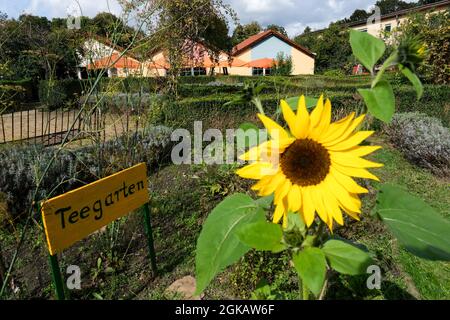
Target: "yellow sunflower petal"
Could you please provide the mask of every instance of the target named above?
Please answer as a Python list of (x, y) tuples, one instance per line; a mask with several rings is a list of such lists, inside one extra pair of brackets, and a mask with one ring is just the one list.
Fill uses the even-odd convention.
[(367, 189), (360, 186), (350, 177), (341, 173), (337, 170), (332, 167), (330, 169), (330, 174), (332, 174), (336, 181), (345, 188), (348, 192), (357, 194), (360, 193), (368, 193)]
[(322, 114), (324, 107), (323, 95), (321, 95), (314, 110), (311, 112), (310, 119), (310, 128), (312, 129), (318, 126), (321, 120)]
[(295, 114), (292, 110), (291, 108), (285, 100), (281, 100), (281, 103), (280, 103), (283, 115), (284, 118), (289, 127), (291, 132), (294, 136), (298, 138), (297, 134), (299, 130), (299, 124), (297, 120), (297, 118)]
[(300, 187), (297, 185), (292, 185), (292, 186), (288, 194), (288, 206), (289, 210), (293, 212), (297, 212), (300, 208), (302, 199), (301, 198), (301, 194)]
[(325, 207), (327, 210), (338, 224), (342, 226), (344, 223), (342, 213), (339, 207), (338, 200), (331, 196), (326, 196), (326, 200), (324, 196), (324, 203)]
[(277, 154), (284, 152), (286, 148), (292, 144), (295, 140), (295, 138), (287, 138), (289, 139), (273, 140), (265, 141), (259, 145), (252, 148), (245, 153), (239, 156), (239, 159), (245, 161), (257, 161), (263, 158), (270, 158), (273, 152)]
[(266, 176), (261, 179), (255, 184), (251, 187), (251, 189), (257, 191), (267, 186), (272, 180), (272, 176)]
[(338, 136), (334, 139), (328, 139), (325, 141), (321, 142), (324, 146), (328, 147), (329, 146), (335, 145), (347, 139), (362, 122), (364, 120), (365, 116), (366, 115), (361, 115), (352, 121), (344, 131)]
[(336, 163), (341, 165), (346, 166), (357, 168), (376, 168), (381, 167), (384, 165), (383, 164), (375, 162), (358, 157), (356, 157), (348, 153), (340, 152), (329, 152), (330, 156), (330, 158), (333, 164)]
[(329, 143), (323, 145), (327, 147), (327, 149), (328, 149), (332, 151), (342, 151), (356, 146), (366, 139), (374, 133), (374, 131), (359, 131), (354, 134), (348, 138), (338, 143), (334, 144)]
[(310, 194), (313, 201), (315, 209), (318, 214), (319, 218), (324, 222), (328, 224), (329, 220), (329, 217), (327, 211), (324, 206), (322, 196), (322, 190), (319, 186), (321, 185), (312, 186)]
[(263, 178), (264, 176), (276, 174), (277, 170), (278, 169), (274, 169), (272, 164), (270, 163), (260, 162), (256, 162), (237, 170), (236, 172), (240, 177), (250, 179), (255, 179), (257, 180)]
[(289, 179), (285, 179), (285, 181), (281, 184), (279, 186), (275, 191), (274, 203), (277, 204), (279, 204), (289, 192), (291, 188), (292, 185)]
[(286, 179), (284, 174), (280, 171), (278, 171), (275, 175), (270, 177), (268, 182), (265, 186), (260, 189), (259, 195), (262, 196), (266, 196), (272, 194)]
[(353, 155), (353, 156), (362, 157), (370, 154), (377, 150), (381, 149), (381, 146), (357, 146), (352, 148), (344, 150), (343, 152), (349, 153)]
[[(287, 228), (288, 226), (288, 212), (286, 209), (284, 212), (283, 217), (283, 221), (282, 226), (283, 228)], [(284, 205), (285, 210), (286, 208), (287, 208), (287, 204), (285, 200), (283, 205)]]
[(263, 122), (263, 124), (268, 131), (269, 135), (274, 139), (276, 140), (281, 139), (285, 139), (290, 138), (289, 134), (284, 130), (284, 128), (274, 121), (266, 116), (261, 114), (258, 114), (259, 119)]
[(354, 118), (355, 114), (353, 111), (350, 115), (336, 122), (330, 124), (330, 125), (326, 133), (324, 133), (319, 142), (322, 143), (326, 143), (334, 141), (344, 133), (352, 122)]
[(358, 168), (343, 166), (336, 163), (332, 165), (337, 170), (345, 175), (353, 177), (364, 178), (371, 179), (376, 181), (380, 181), (379, 178), (374, 175), (367, 170), (363, 168)]
[(334, 196), (339, 202), (343, 206), (348, 209), (355, 212), (360, 212), (360, 208), (361, 204), (360, 201), (358, 201), (343, 187), (336, 181), (332, 175), (328, 175), (326, 179), (323, 183), (327, 183), (328, 185), (328, 189)]
[(331, 103), (329, 99), (327, 99), (324, 105), (321, 116), (320, 120), (316, 127), (312, 129), (312, 131), (310, 135), (311, 137), (317, 139), (315, 140), (320, 140), (321, 134), (326, 133), (330, 125), (331, 119)]
[(298, 131), (292, 133), (299, 139), (305, 138), (308, 136), (310, 123), (310, 116), (307, 110), (306, 104), (305, 97), (302, 95), (299, 99), (297, 110), (297, 116), (296, 114), (298, 125), (297, 127)]
[(301, 188), (302, 196), (302, 211), (306, 225), (310, 227), (314, 220), (315, 214), (315, 210), (314, 206), (313, 201), (310, 194), (310, 187), (303, 187), (305, 188)]
[(283, 202), (280, 202), (280, 203), (276, 205), (273, 217), (273, 223), (279, 223), (284, 214), (285, 210)]

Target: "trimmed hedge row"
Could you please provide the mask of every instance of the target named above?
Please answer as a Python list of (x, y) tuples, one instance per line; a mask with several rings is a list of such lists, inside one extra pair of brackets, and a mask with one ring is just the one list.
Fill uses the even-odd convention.
[[(230, 101), (234, 96), (219, 95), (214, 97), (206, 97), (195, 99), (191, 98), (182, 100), (178, 102), (166, 103), (152, 109), (152, 119), (158, 123), (162, 123), (171, 127), (192, 130), (194, 121), (202, 121), (204, 127), (223, 129), (230, 128), (236, 128), (242, 123), (248, 121), (258, 122), (256, 116), (257, 109), (252, 104), (246, 104), (227, 106), (223, 106), (225, 102)], [(447, 101), (450, 101), (450, 91), (447, 86), (440, 86), (426, 85), (424, 95), (422, 99), (417, 101), (415, 90), (409, 86), (402, 86), (394, 88), (397, 99), (397, 112), (402, 112), (415, 111), (424, 113), (429, 116), (435, 117), (441, 120), (445, 126), (450, 127), (450, 106)], [(361, 108), (363, 103), (362, 99), (357, 93), (341, 92), (322, 90), (326, 97), (331, 98), (333, 109), (340, 113), (348, 113)], [(274, 114), (279, 102), (277, 95), (262, 95), (261, 99), (267, 114)], [(307, 91), (306, 95), (320, 96), (320, 90), (316, 90), (312, 93)], [(305, 93), (299, 91), (297, 95)]]

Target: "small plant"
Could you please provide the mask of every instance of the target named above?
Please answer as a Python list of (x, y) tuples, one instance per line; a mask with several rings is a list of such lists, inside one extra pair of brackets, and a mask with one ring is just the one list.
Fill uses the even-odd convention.
[(400, 150), (409, 161), (422, 167), (429, 169), (435, 174), (445, 176), (450, 176), (450, 131), (442, 125), (441, 121), (435, 118), (426, 116), (425, 114), (414, 112), (416, 113), (401, 113), (394, 115), (392, 122), (388, 125), (386, 130), (392, 143)]

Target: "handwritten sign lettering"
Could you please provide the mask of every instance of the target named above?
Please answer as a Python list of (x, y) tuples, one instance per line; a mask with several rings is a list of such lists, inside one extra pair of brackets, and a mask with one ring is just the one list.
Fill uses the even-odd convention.
[(113, 221), (140, 207), (149, 201), (148, 192), (148, 184), (145, 164), (142, 163), (90, 184), (51, 199), (41, 203), (42, 214), (49, 250), (51, 255), (59, 253), (73, 244)]

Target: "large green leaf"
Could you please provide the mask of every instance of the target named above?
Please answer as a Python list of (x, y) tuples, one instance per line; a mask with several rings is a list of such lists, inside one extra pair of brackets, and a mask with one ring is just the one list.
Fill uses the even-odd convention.
[[(285, 100), (294, 112), (295, 110), (296, 112), (298, 105), (298, 101), (300, 97), (296, 96), (298, 97), (292, 97), (288, 98)], [(306, 96), (305, 98), (305, 102), (308, 109), (314, 108), (317, 105), (318, 99), (316, 98)]]
[(201, 293), (207, 286), (217, 273), (221, 272), (224, 268), (234, 263), (247, 252), (251, 248), (239, 240), (236, 232), (243, 226), (249, 223), (260, 221), (265, 221), (265, 217), (264, 210), (255, 204), (254, 200), (247, 195), (238, 193), (228, 197), (218, 204), (209, 215), (204, 224), (197, 242), (196, 257), (196, 269), (197, 293)]
[(282, 242), (283, 238), (283, 232), (281, 226), (277, 224), (272, 223), (265, 221), (258, 221), (258, 222), (247, 224), (241, 227), (237, 233), (239, 240), (245, 244), (257, 250), (265, 251), (280, 252), (287, 248)]
[(382, 56), (386, 48), (384, 41), (371, 35), (366, 32), (363, 32), (355, 30), (350, 30), (350, 42), (352, 49), (353, 53), (358, 60), (371, 72), (377, 62)]
[(385, 122), (390, 122), (395, 111), (395, 98), (394, 93), (392, 87), (389, 82), (385, 81), (379, 81), (374, 88), (368, 89), (358, 89), (358, 91), (362, 96), (371, 114), (375, 117)]
[(325, 256), (321, 249), (313, 247), (309, 247), (298, 252), (293, 255), (293, 259), (294, 265), (299, 275), (303, 282), (311, 291), (315, 296), (319, 295), (322, 289), (325, 278), (326, 272), (326, 261)]
[(355, 275), (362, 274), (366, 273), (367, 268), (372, 262), (372, 260), (368, 253), (362, 250), (355, 246), (343, 241), (337, 240), (328, 240), (324, 245), (322, 249), (326, 256), (329, 261), (331, 267), (335, 270), (343, 274)]
[(417, 94), (417, 99), (420, 100), (423, 94), (424, 89), (422, 84), (420, 80), (416, 74), (414, 73), (408, 68), (402, 65), (398, 65), (400, 70), (403, 74), (411, 83), (415, 89)]
[(439, 260), (450, 261), (450, 222), (437, 213), (434, 209), (420, 199), (409, 194), (398, 187), (393, 185), (382, 185), (378, 197), (376, 212), (387, 225), (399, 242), (409, 251), (415, 255), (430, 260)]

